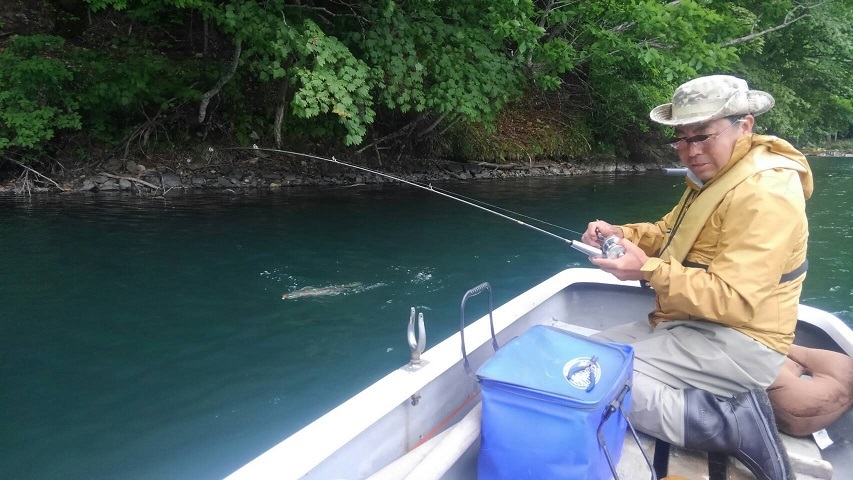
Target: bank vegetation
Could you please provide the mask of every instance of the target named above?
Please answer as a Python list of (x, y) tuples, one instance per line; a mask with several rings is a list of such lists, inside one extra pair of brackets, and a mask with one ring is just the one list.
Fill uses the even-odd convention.
[(853, 137), (853, 0), (673, 0), (405, 0), (5, 0), (0, 8), (0, 155), (7, 169), (29, 169), (29, 174), (65, 169), (68, 163), (99, 164), (108, 160), (153, 157), (178, 150), (202, 152), (205, 145), (264, 145), (303, 151), (344, 152), (380, 163), (419, 156), (494, 163), (575, 160), (606, 154), (638, 162), (655, 153), (654, 145), (670, 133), (651, 124), (646, 116), (651, 107), (667, 101), (675, 86), (697, 75), (728, 73), (746, 78), (752, 87), (773, 93), (778, 106), (760, 119), (760, 128), (806, 147)]

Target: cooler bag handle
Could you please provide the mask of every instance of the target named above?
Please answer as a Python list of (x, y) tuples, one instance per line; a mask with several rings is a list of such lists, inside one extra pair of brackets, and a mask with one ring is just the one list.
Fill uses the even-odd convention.
[(464, 336), (465, 322), (464, 318), (465, 310), (465, 306), (468, 299), (481, 293), (487, 289), (489, 293), (489, 316), (492, 339), (492, 346), (495, 351), (499, 349), (496, 339), (492, 312), (493, 312), (492, 290), (489, 282), (485, 282), (465, 292), (461, 302), (460, 323), (460, 328), (461, 348), (464, 361), (464, 366), (466, 373), (470, 376), (474, 376), (468, 360), (465, 344)]
[(612, 415), (617, 409), (621, 412), (626, 421), (629, 428), (651, 472), (651, 480), (657, 480), (657, 476), (650, 460), (642, 446), (639, 438), (627, 415), (622, 406), (622, 402), (632, 386), (627, 382), (623, 387), (622, 391), (610, 402), (606, 408), (597, 431), (598, 438), (612, 473), (615, 480), (619, 480), (618, 476), (605, 440), (602, 431), (604, 424)]

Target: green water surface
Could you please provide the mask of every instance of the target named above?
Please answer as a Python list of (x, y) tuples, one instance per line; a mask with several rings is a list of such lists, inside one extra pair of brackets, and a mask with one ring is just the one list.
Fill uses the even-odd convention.
[[(496, 306), (563, 269), (591, 264), (559, 241), (425, 191), (399, 185), (287, 190), (254, 196), (190, 195), (160, 199), (98, 196), (0, 197), (0, 477), (36, 479), (202, 479), (223, 477), (409, 359), (404, 331), (412, 305), (426, 314), (429, 347), (457, 330), (459, 301), (466, 290), (486, 280), (493, 284)], [(447, 183), (445, 188), (578, 230), (597, 217), (616, 223), (660, 218), (678, 200), (684, 185), (679, 178), (650, 173)], [(850, 197), (853, 193), (853, 159), (812, 159), (817, 191), (807, 207), (811, 224), (810, 267), (802, 301), (853, 323), (853, 236)], [(350, 285), (343, 294), (282, 301), (281, 295), (301, 288)], [(485, 312), (474, 304), (470, 319)], [(578, 238), (569, 232), (552, 229), (562, 236)]]

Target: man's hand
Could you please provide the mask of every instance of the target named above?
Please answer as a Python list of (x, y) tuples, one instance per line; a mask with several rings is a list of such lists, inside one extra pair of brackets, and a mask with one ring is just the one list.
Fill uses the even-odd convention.
[[(598, 258), (590, 257), (590, 261), (605, 271), (612, 274), (619, 280), (639, 280), (643, 279), (643, 273), (641, 268), (649, 258), (640, 248), (629, 241), (623, 239), (618, 243), (625, 248), (626, 252), (624, 256), (616, 259)], [(594, 222), (589, 224), (592, 226)]]
[(600, 248), (601, 243), (598, 237), (599, 234), (606, 238), (614, 235), (620, 238), (624, 238), (622, 230), (618, 227), (601, 220), (597, 220), (589, 223), (586, 231), (582, 236), (581, 241), (585, 244)]

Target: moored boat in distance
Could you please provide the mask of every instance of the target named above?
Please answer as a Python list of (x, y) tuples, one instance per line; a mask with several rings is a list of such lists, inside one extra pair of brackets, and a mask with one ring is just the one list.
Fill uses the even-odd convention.
[[(476, 479), (480, 429), (480, 385), (464, 370), (459, 332), (418, 355), (410, 332), (414, 361), (397, 369), (230, 475), (228, 480), (259, 479), (417, 479), (421, 478)], [(599, 270), (575, 268), (560, 272), (494, 310), (493, 317), (496, 339), (500, 346), (535, 325), (546, 325), (585, 335), (619, 324), (637, 320), (653, 309), (653, 293), (636, 282), (623, 282)], [(812, 437), (798, 438), (782, 435), (798, 479), (853, 478), (853, 412), (848, 411), (825, 431), (834, 443), (821, 450)], [(853, 351), (853, 330), (830, 313), (800, 305), (795, 344), (836, 351), (850, 356)], [(489, 314), (465, 327), (464, 338), (473, 371), (494, 355)], [(709, 478), (704, 454), (673, 448), (669, 472), (689, 478)], [(620, 479), (647, 479), (651, 476), (638, 448), (626, 440), (618, 471)], [(746, 469), (730, 459), (729, 479), (752, 478)], [(648, 452), (654, 449), (653, 438), (641, 436)], [(456, 323), (456, 319), (439, 320)]]
[(666, 175), (675, 176), (684, 176), (688, 173), (688, 169), (686, 168), (681, 167), (677, 168), (670, 168), (666, 167), (661, 169)]

